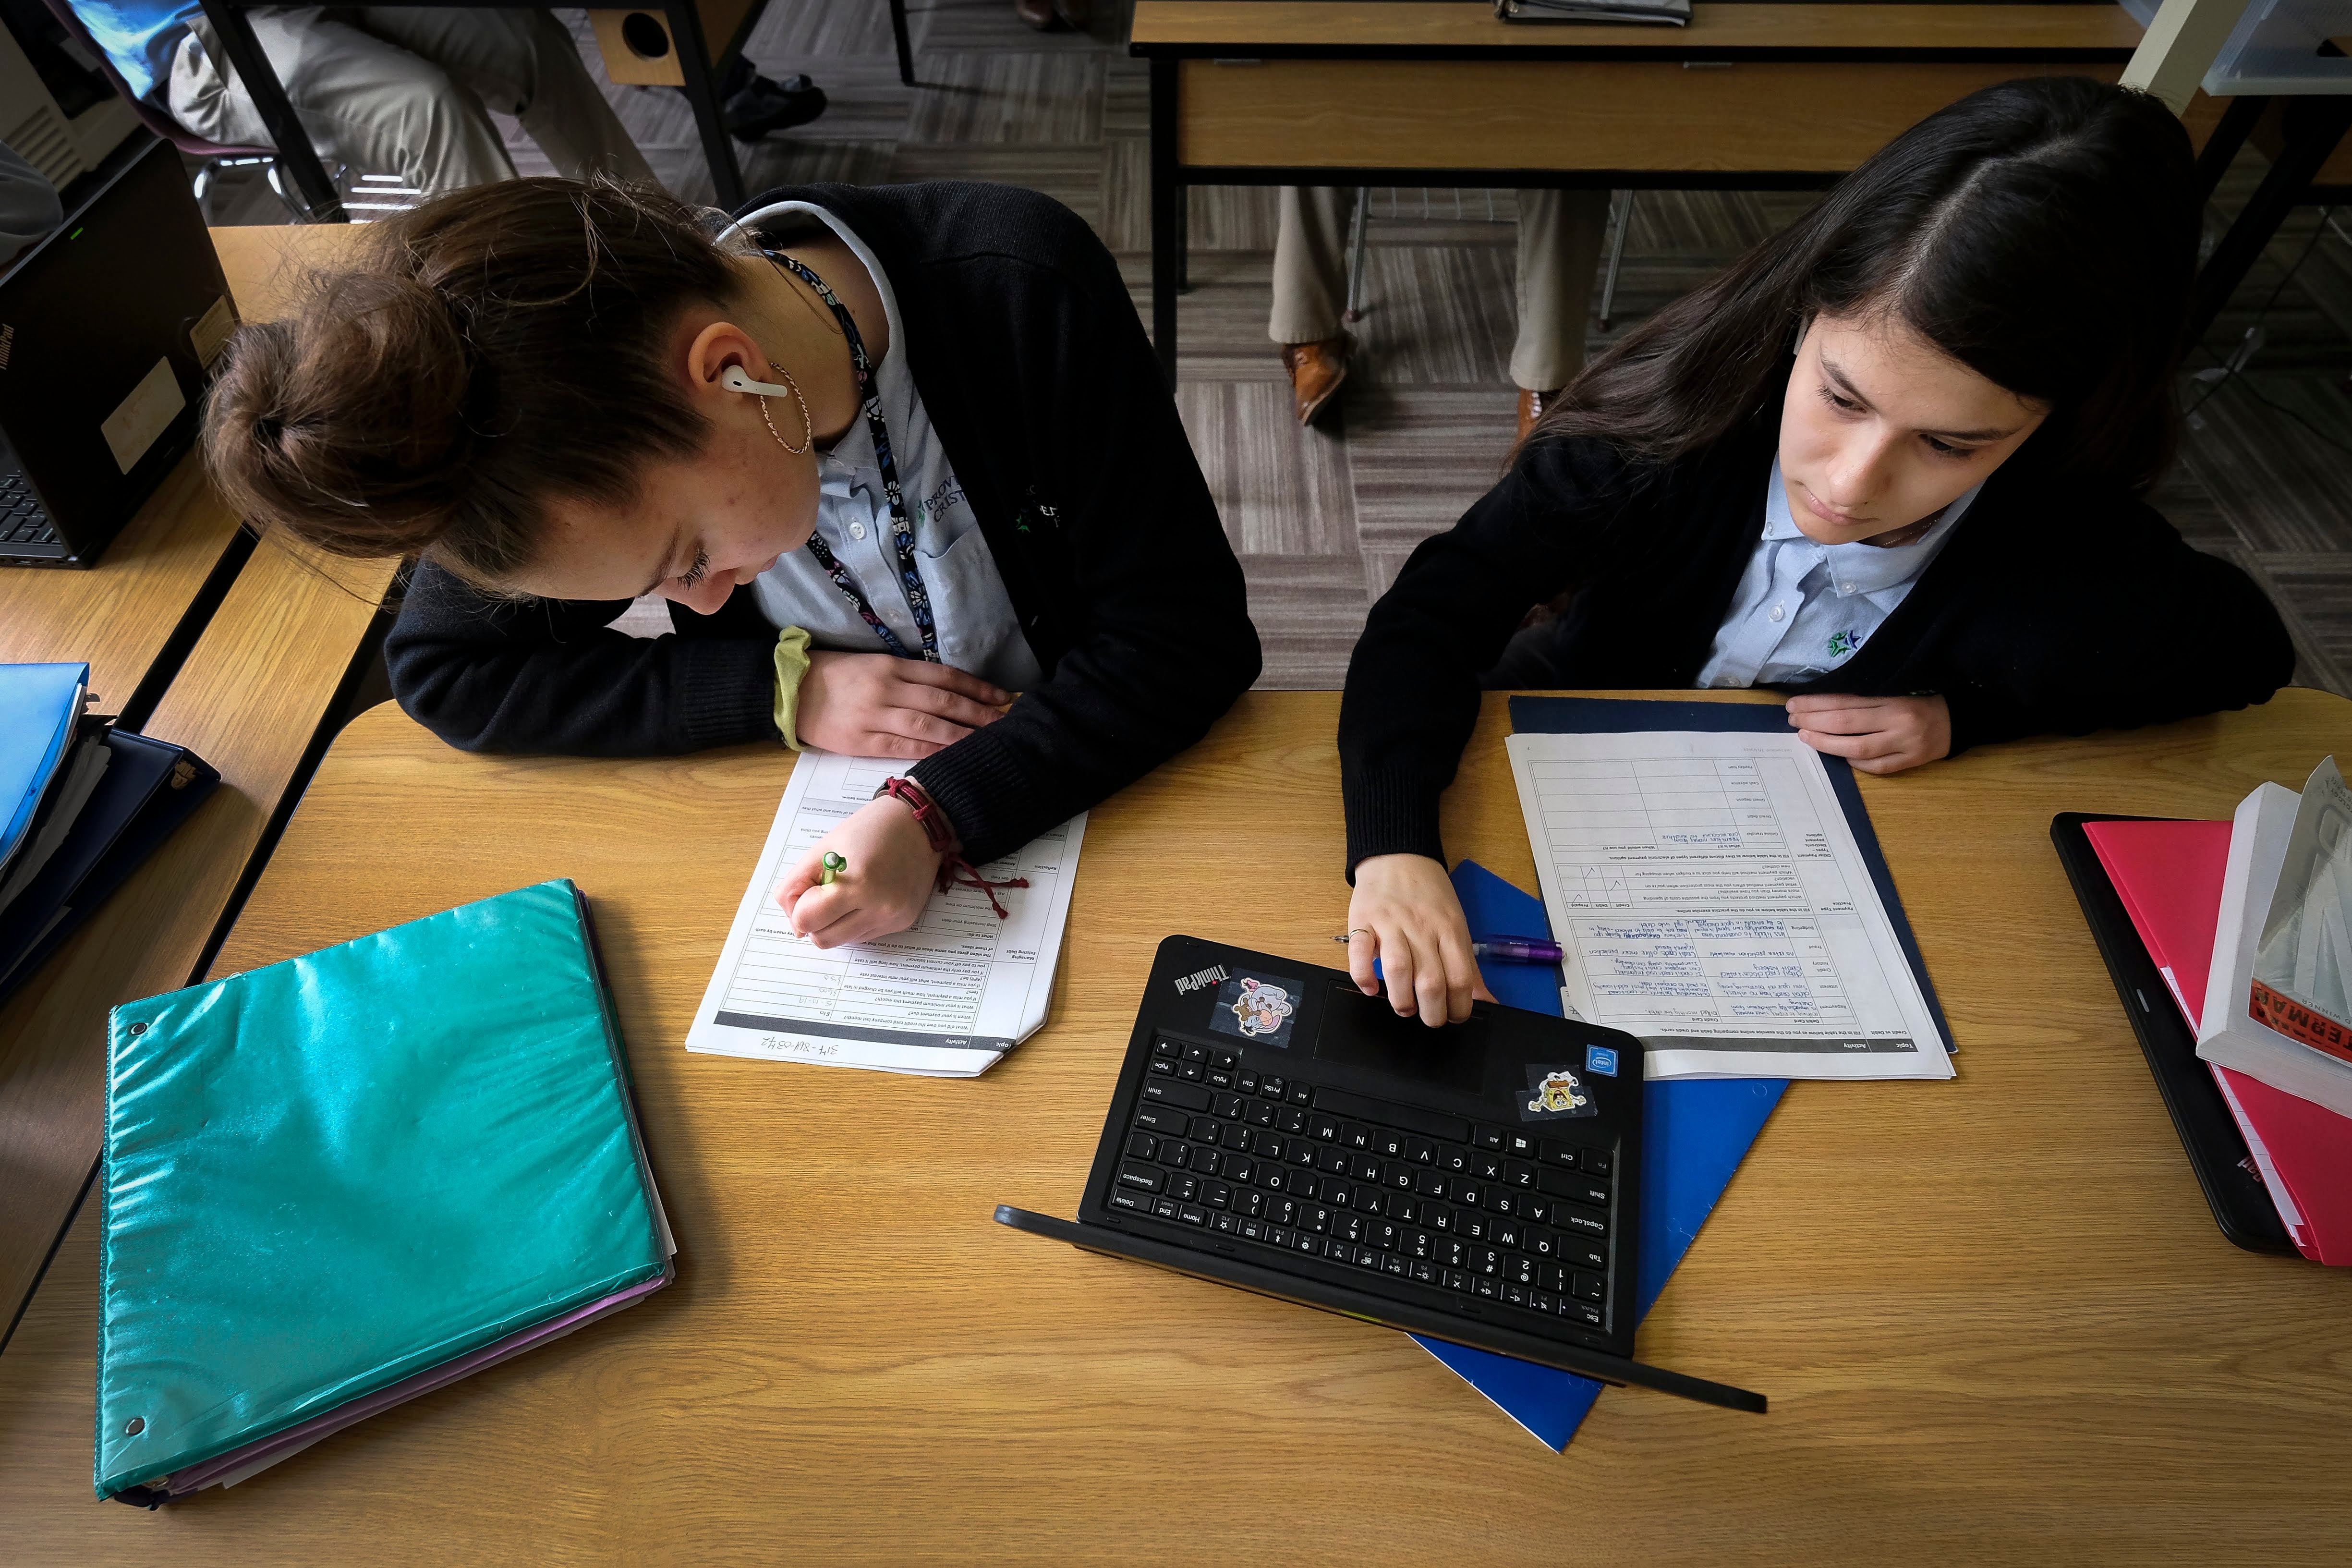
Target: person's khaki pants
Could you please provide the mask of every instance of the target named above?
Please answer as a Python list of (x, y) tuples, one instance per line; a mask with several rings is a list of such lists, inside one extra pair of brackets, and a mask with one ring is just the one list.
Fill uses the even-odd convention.
[[(544, 9), (359, 7), (271, 7), (250, 12), (254, 32), (321, 158), (398, 175), (430, 195), (516, 176), (516, 171), (484, 105), (512, 114), (560, 170), (578, 177), (599, 172), (631, 182), (653, 182), (653, 173), (587, 73), (571, 34)], [(207, 22), (198, 16), (174, 58), (165, 99), (170, 114), (196, 135), (228, 144), (269, 144), (272, 140), (244, 85), (215, 60), (226, 60)]]
[[(1601, 191), (1524, 190), (1518, 193), (1517, 337), (1509, 368), (1514, 383), (1526, 390), (1548, 392), (1565, 385), (1583, 363), (1587, 317), (1608, 216), (1609, 195)], [(1349, 228), (1356, 192), (1350, 187), (1283, 187), (1280, 195), (1280, 220), (1273, 269), (1273, 305), (1268, 335), (1284, 344), (1324, 341), (1342, 332)]]

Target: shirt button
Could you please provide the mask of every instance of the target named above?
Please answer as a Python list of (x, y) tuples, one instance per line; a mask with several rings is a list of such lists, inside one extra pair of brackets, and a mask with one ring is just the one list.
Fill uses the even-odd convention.
[(1769, 611), (1769, 619), (1776, 623), (1781, 621), (1784, 617), (1785, 612), (1783, 605), (1774, 605)]
[(1844, 594), (1853, 594), (1855, 590), (1855, 584), (1851, 582), (1846, 582), (1840, 584), (1840, 591)]
[(866, 528), (865, 523), (861, 521), (853, 521), (849, 529), (852, 539), (862, 540), (866, 536)]

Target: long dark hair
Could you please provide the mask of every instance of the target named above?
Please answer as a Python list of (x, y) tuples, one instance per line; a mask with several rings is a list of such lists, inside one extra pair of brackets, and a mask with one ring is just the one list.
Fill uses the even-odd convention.
[(257, 527), (281, 527), (331, 553), (362, 558), (427, 554), (465, 578), (490, 587), (530, 560), (551, 496), (625, 504), (646, 458), (692, 456), (708, 432), (664, 366), (667, 333), (689, 300), (726, 303), (735, 286), (728, 259), (700, 215), (651, 187), (532, 177), (469, 188), (372, 227), (347, 268), (311, 277), (291, 319), (240, 327), (205, 406), (204, 446), (210, 471), (229, 502)]
[(1597, 437), (1638, 458), (1667, 461), (1715, 443), (1759, 406), (1807, 320), (1889, 311), (1952, 358), (2052, 412), (2026, 448), (2055, 476), (2145, 489), (2169, 463), (2178, 433), (2172, 382), (2200, 237), (2189, 141), (2179, 121), (2149, 95), (2074, 76), (2014, 80), (1982, 89), (1927, 118), (1868, 159), (1791, 227), (1763, 242), (1711, 281), (1657, 312), (1577, 377), (1530, 437)]

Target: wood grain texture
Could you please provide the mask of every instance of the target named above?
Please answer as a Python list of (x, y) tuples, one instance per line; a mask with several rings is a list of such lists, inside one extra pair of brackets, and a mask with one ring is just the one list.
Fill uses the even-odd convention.
[(0, 1314), (14, 1314), (63, 1226), (100, 1151), (104, 1110), (104, 1018), (115, 1004), (188, 984), (264, 832), (381, 605), (394, 566), (320, 565), (267, 541), (246, 565), (146, 727), (145, 733), (188, 747), (220, 772), (223, 782), (211, 796), (0, 1013)]
[(87, 662), (100, 711), (115, 711), (138, 688), (231, 542), (238, 522), (212, 495), (196, 456), (185, 456), (89, 571), (0, 566), (0, 663)]
[[(321, 564), (276, 541), (264, 541), (244, 566), (144, 727), (146, 733), (189, 747), (223, 774), (219, 789), (5, 1008), (0, 1006), (0, 1331), (25, 1299), (67, 1219), (98, 1154), (103, 1111), (103, 1022), (112, 1005), (187, 984), (383, 600), (394, 565)], [(217, 231), (233, 289), (249, 318), (283, 299), (260, 263), (287, 253), (319, 256), (347, 239), (317, 240), (319, 229)], [(236, 526), (191, 458), (151, 505), (166, 537), (214, 528), (224, 544)], [(39, 574), (72, 593), (77, 580), (107, 582), (111, 552), (94, 574)], [(160, 574), (130, 575), (129, 593), (159, 593)], [(302, 236), (267, 246), (246, 241), (247, 235)]]
[(1696, 4), (1687, 27), (1590, 24), (1565, 26), (1507, 24), (1495, 17), (1489, 0), (1318, 0), (1314, 3), (1265, 4), (1263, 0), (1137, 0), (1130, 39), (1144, 53), (1155, 46), (1229, 47), (1312, 47), (1339, 42), (1354, 47), (1518, 48), (1735, 49), (1794, 50), (1986, 49), (2112, 51), (2119, 65), (2139, 43), (2142, 27), (2119, 7), (2091, 5)]
[[(1332, 693), (1250, 693), (1204, 742), (1094, 813), (1050, 1022), (983, 1079), (961, 1083), (696, 1056), (680, 1045), (792, 764), (772, 747), (631, 762), (480, 757), (450, 751), (387, 706), (355, 721), (328, 757), (219, 961), (224, 971), (262, 963), (551, 876), (572, 876), (593, 900), (656, 1166), (681, 1247), (678, 1283), (639, 1308), (341, 1435), (249, 1482), (145, 1516), (89, 1497), (95, 1217), (85, 1213), (0, 1366), (0, 1497), (13, 1562), (1797, 1562), (2336, 1561), (2352, 1518), (2341, 1461), (2352, 1412), (2352, 1274), (2233, 1250), (2212, 1227), (2047, 840), (2060, 809), (2222, 816), (2260, 779), (2298, 782), (2320, 752), (2352, 742), (2352, 702), (2292, 690), (2261, 709), (2142, 732), (1992, 748), (1864, 790), (1963, 1049), (1955, 1082), (1795, 1085), (1641, 1333), (1644, 1359), (1768, 1392), (1774, 1413), (1751, 1419), (1642, 1392), (1609, 1390), (1564, 1459), (1549, 1454), (1398, 1334), (1021, 1237), (989, 1221), (999, 1200), (1067, 1215), (1076, 1201), (1153, 947), (1181, 931), (1323, 961), (1345, 916)], [(1449, 847), (1533, 885), (1494, 697), (1444, 808)]]
[(2116, 77), (2120, 66), (2038, 67), (2011, 63), (1747, 63), (1696, 72), (1672, 61), (1358, 60), (1271, 59), (1237, 64), (1197, 59), (1179, 62), (1179, 161), (1187, 165), (1427, 169), (1493, 168), (1692, 173), (1844, 173), (1924, 117), (1981, 88), (2021, 76), (2062, 73)]

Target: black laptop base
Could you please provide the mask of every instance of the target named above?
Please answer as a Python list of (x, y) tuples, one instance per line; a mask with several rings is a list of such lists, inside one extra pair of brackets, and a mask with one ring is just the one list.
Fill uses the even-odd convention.
[(1643, 1047), (1631, 1035), (1482, 1003), (1466, 1023), (1433, 1030), (1359, 991), (1344, 972), (1188, 938), (1170, 937), (1158, 951), (1076, 1223), (1000, 1206), (1000, 1223), (1254, 1291), (1617, 1383), (1638, 1384), (1733, 1408), (1763, 1410), (1760, 1396), (1640, 1364), (1633, 1360)]
[(2250, 1152), (2206, 1061), (2196, 1056), (2194, 1037), (2082, 826), (2098, 821), (2165, 820), (2064, 812), (2052, 820), (2053, 841), (2204, 1196), (2223, 1236), (2239, 1247), (2254, 1252), (2299, 1256), (2260, 1177), (2251, 1167)]
[(1499, 1325), (1480, 1325), (1381, 1298), (1326, 1286), (1306, 1295), (1297, 1279), (1235, 1258), (1219, 1257), (1000, 1205), (993, 1215), (998, 1223), (1095, 1252), (1128, 1258), (1285, 1300), (1551, 1367), (1615, 1385), (1636, 1385), (1727, 1408), (1762, 1414), (1768, 1409), (1765, 1395), (1595, 1352), (1570, 1347)]

